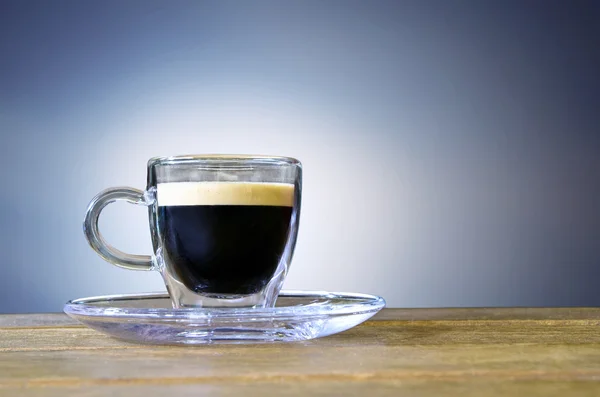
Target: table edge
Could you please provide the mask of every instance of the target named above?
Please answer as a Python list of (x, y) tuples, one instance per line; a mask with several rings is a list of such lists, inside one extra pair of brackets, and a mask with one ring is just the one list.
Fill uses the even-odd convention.
[[(483, 307), (479, 308), (385, 308), (368, 321), (465, 321), (520, 320), (600, 320), (600, 308), (588, 307)], [(0, 314), (0, 328), (27, 327), (50, 327), (77, 326), (81, 324), (62, 313), (23, 313), (19, 314)]]

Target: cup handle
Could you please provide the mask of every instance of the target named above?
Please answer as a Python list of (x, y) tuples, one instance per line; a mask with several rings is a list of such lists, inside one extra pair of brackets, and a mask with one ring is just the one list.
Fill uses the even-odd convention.
[(104, 190), (92, 199), (87, 209), (83, 227), (86, 238), (92, 249), (101, 257), (108, 262), (115, 265), (126, 269), (135, 270), (153, 270), (154, 268), (152, 257), (147, 255), (134, 255), (125, 253), (113, 247), (106, 242), (99, 231), (98, 225), (99, 215), (106, 206), (111, 203), (122, 200), (134, 204), (148, 206), (149, 204), (143, 191), (128, 187), (118, 187)]

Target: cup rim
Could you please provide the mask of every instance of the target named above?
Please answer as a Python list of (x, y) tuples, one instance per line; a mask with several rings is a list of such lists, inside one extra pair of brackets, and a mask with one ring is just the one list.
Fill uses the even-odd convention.
[(148, 161), (148, 165), (149, 167), (157, 165), (171, 165), (192, 163), (197, 162), (197, 163), (242, 162), (269, 164), (274, 164), (295, 165), (300, 166), (301, 164), (299, 160), (295, 158), (283, 156), (262, 155), (240, 154), (190, 154), (186, 155), (162, 156), (151, 157)]

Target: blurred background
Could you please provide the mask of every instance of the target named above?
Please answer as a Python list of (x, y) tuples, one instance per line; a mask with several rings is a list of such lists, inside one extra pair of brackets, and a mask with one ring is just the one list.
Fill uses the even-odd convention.
[[(105, 263), (88, 246), (82, 234), (83, 215), (90, 199), (103, 188), (125, 185), (144, 188), (147, 159), (153, 156), (195, 153), (255, 153), (294, 156), (304, 163), (303, 211), (297, 250), (285, 288), (376, 293), (385, 297), (390, 307), (471, 306), (559, 306), (600, 305), (600, 3), (596, 1), (209, 1), (64, 1), (0, 0), (0, 313), (60, 311), (67, 299), (104, 294), (165, 290), (158, 273), (125, 271)], [(147, 214), (144, 208), (118, 203), (107, 207), (99, 224), (107, 240), (125, 252), (151, 253)]]

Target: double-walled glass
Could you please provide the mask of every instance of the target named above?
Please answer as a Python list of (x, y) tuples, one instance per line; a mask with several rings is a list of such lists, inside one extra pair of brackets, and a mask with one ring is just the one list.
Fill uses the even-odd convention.
[[(124, 187), (107, 189), (96, 196), (89, 205), (84, 222), (84, 232), (92, 248), (105, 260), (120, 267), (136, 270), (158, 270), (162, 275), (174, 307), (273, 307), (291, 262), (297, 238), (301, 203), (302, 171), (300, 162), (295, 159), (283, 157), (228, 155), (195, 155), (191, 156), (157, 157), (149, 160), (146, 191)], [(148, 207), (153, 251), (152, 256), (126, 254), (109, 245), (98, 231), (98, 219), (101, 211), (107, 204), (120, 200)]]

